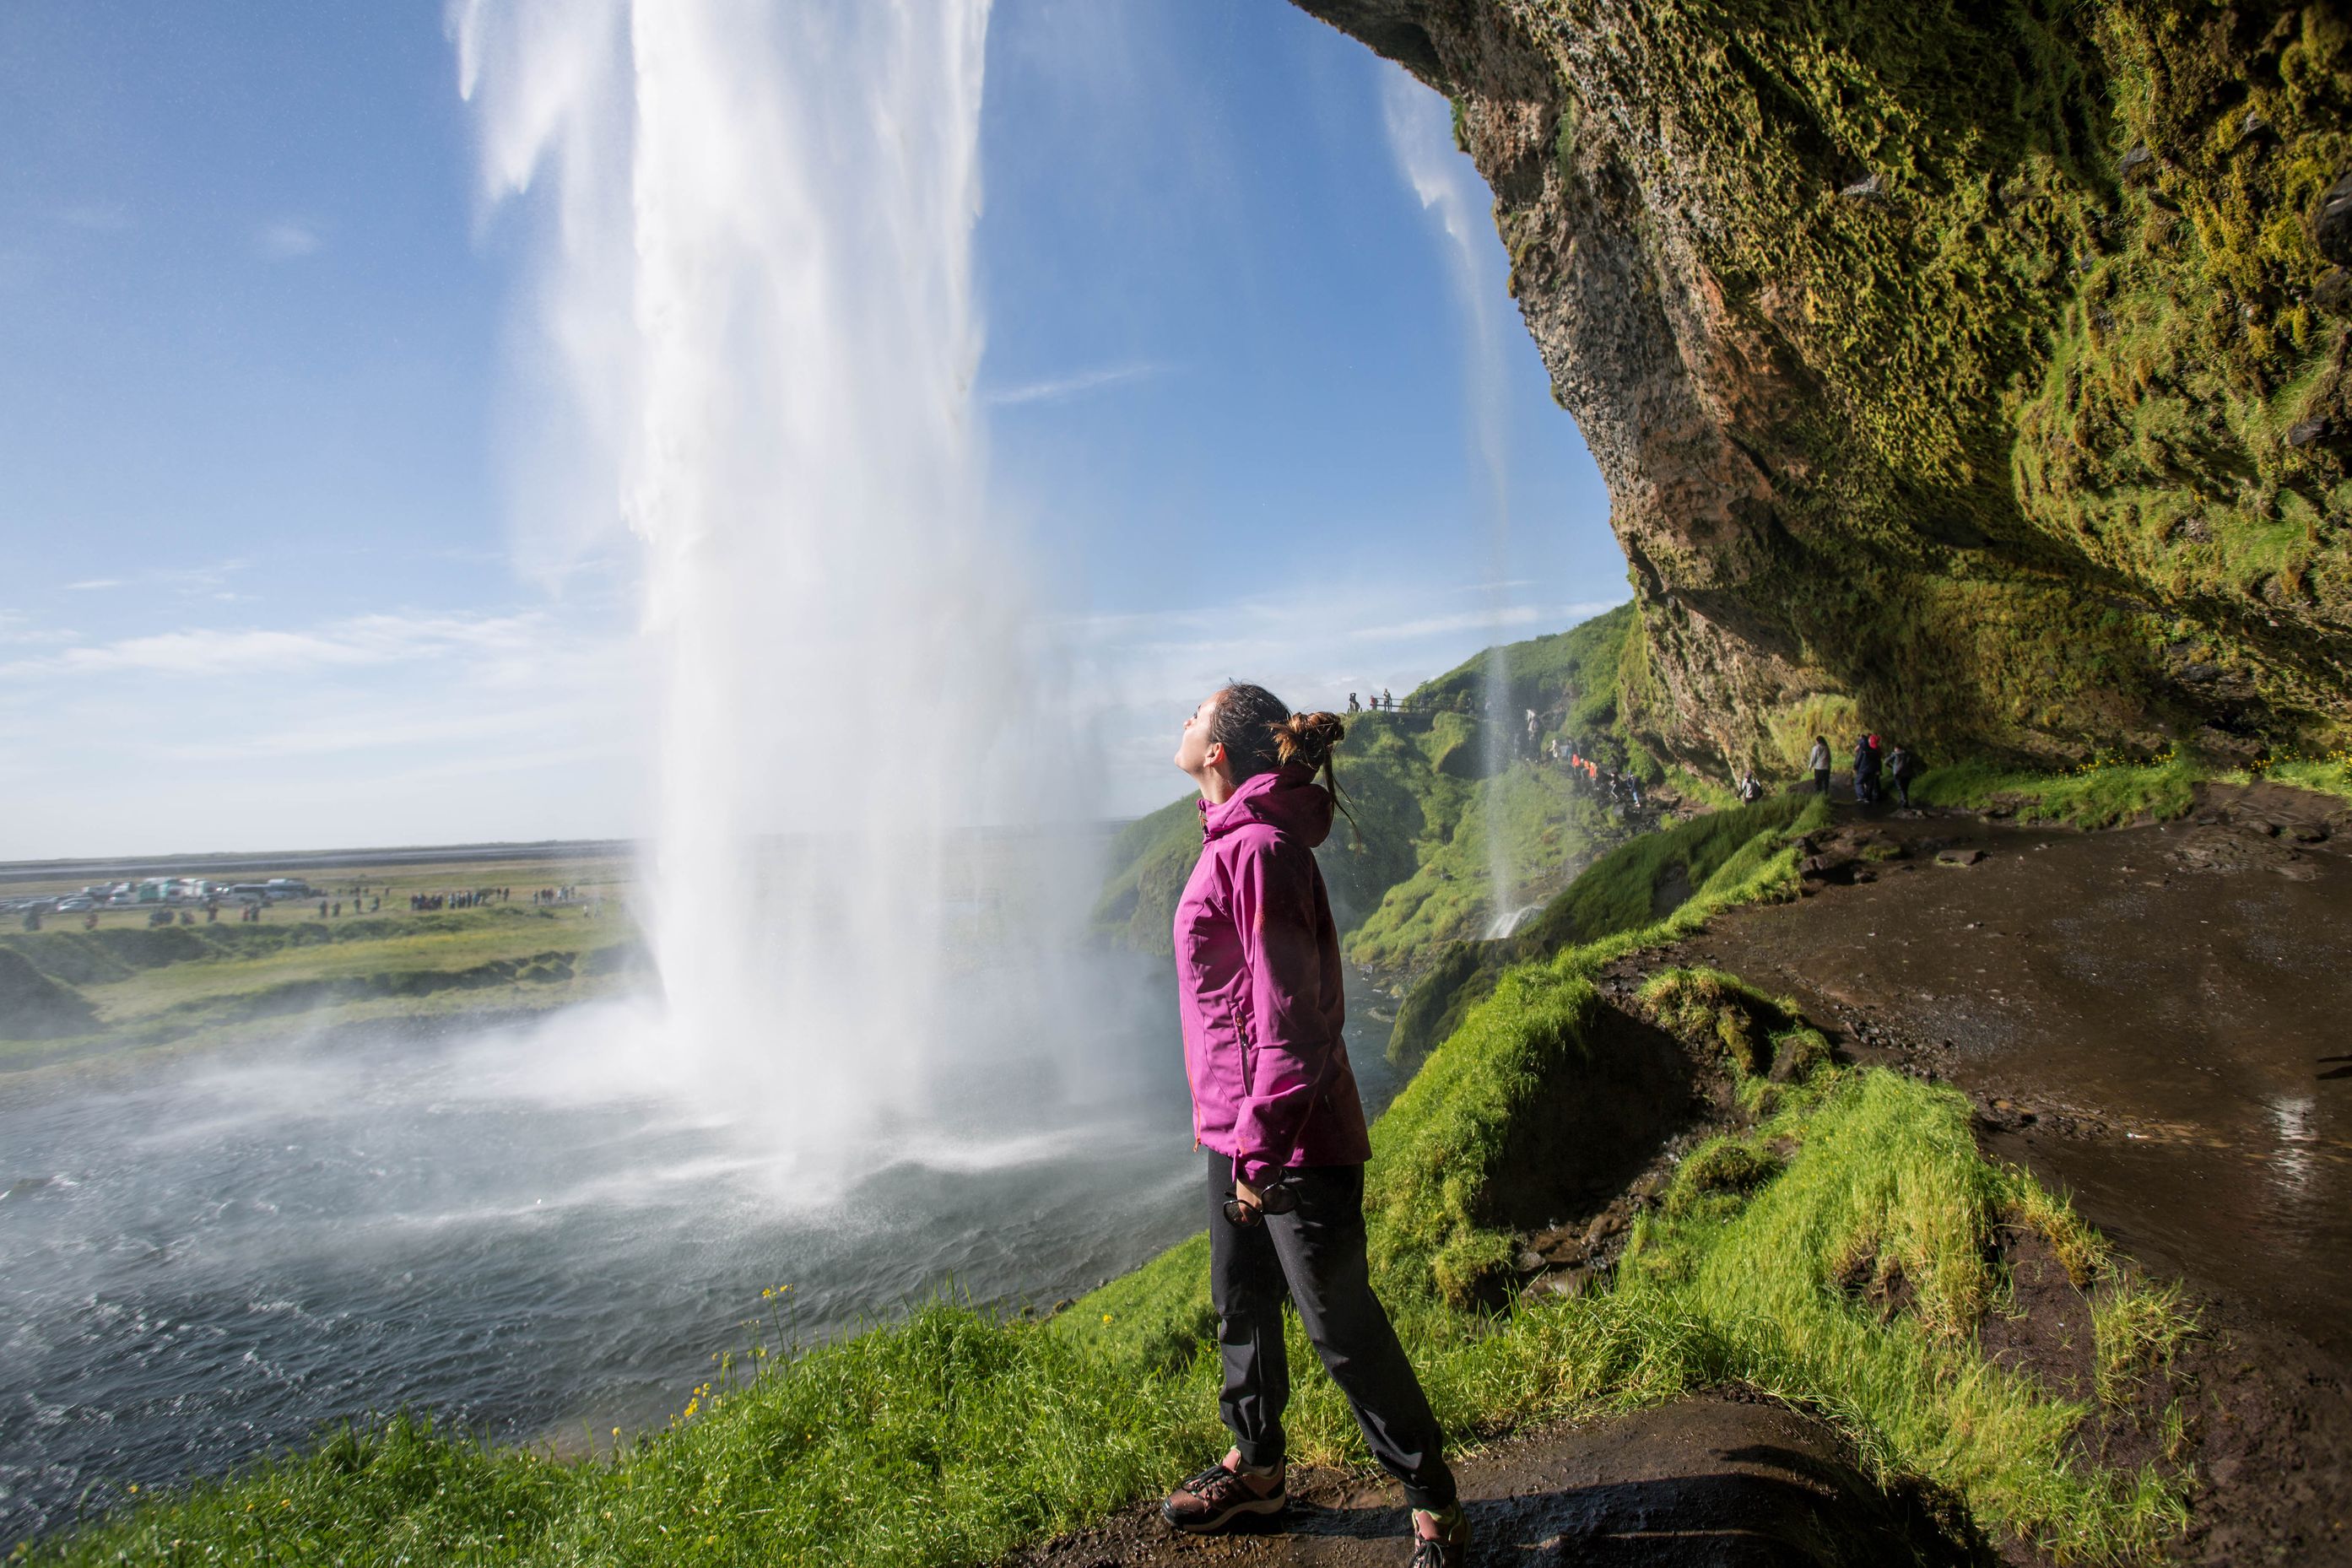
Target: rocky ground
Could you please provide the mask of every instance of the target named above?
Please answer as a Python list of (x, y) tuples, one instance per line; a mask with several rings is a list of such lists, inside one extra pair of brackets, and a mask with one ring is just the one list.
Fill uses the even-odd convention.
[[(1838, 1436), (1824, 1424), (1783, 1406), (1724, 1393), (1598, 1423), (1544, 1430), (1486, 1450), (1460, 1468), (1481, 1562), (1609, 1565), (1724, 1564), (1726, 1568), (1991, 1562), (1983, 1545), (1963, 1540), (1926, 1497), (1885, 1495), (1865, 1481)], [(1263, 1525), (1218, 1539), (1185, 1538), (1165, 1529), (1148, 1507), (1016, 1560), (1025, 1568), (1107, 1568), (1113, 1564), (1294, 1564), (1329, 1568), (1402, 1564), (1409, 1553), (1406, 1516), (1394, 1489), (1334, 1471), (1295, 1469), (1290, 1510)]]
[[(2158, 1456), (2163, 1407), (2179, 1397), (2188, 1418), (2174, 1442), (2197, 1468), (2192, 1528), (2171, 1555), (2199, 1563), (2352, 1563), (2352, 973), (2343, 935), (2352, 913), (2352, 812), (2299, 791), (2209, 789), (2185, 820), (2094, 834), (2017, 826), (1994, 814), (1841, 808), (1838, 823), (1806, 845), (1806, 897), (1732, 915), (1681, 945), (1612, 965), (1601, 984), (1622, 993), (1666, 966), (1707, 963), (1793, 996), (1843, 1055), (1957, 1085), (1976, 1100), (1986, 1146), (2074, 1194), (2083, 1213), (2150, 1274), (2183, 1279), (2204, 1330), (2132, 1408), (2107, 1411), (2081, 1432), (2084, 1452), (2126, 1467)], [(1486, 1447), (1463, 1468), (1484, 1562), (1700, 1564), (2037, 1562), (2019, 1542), (1980, 1541), (1933, 1497), (1884, 1494), (1865, 1482), (1828, 1426), (1735, 1390), (1630, 1416), (1535, 1433)], [(1044, 1568), (1117, 1563), (1401, 1563), (1406, 1552), (1402, 1506), (1378, 1478), (1303, 1472), (1289, 1513), (1250, 1534), (1213, 1542), (1172, 1537), (1146, 1507), (1022, 1560)], [(2091, 1391), (2089, 1303), (2035, 1238), (2007, 1243), (2017, 1310), (1987, 1325), (1987, 1350), (2074, 1394)], [(1592, 1220), (1532, 1235), (1520, 1258), (1525, 1290), (1582, 1290), (1602, 1277), (1691, 1130)]]

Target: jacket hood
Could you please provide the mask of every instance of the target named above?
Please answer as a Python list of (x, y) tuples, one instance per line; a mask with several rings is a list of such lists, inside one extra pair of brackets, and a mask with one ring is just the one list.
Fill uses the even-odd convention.
[(1329, 836), (1335, 806), (1330, 792), (1314, 782), (1311, 771), (1297, 763), (1248, 779), (1223, 803), (1213, 806), (1204, 800), (1198, 803), (1202, 815), (1204, 844), (1249, 823), (1264, 823), (1310, 848), (1318, 847)]

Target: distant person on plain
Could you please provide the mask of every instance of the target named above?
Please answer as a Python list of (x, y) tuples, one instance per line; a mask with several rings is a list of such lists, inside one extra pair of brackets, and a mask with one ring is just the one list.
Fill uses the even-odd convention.
[(1216, 1533), (1244, 1516), (1280, 1513), (1286, 1501), (1284, 1414), (1290, 1390), (1282, 1310), (1286, 1292), (1330, 1375), (1349, 1401), (1370, 1452), (1404, 1487), (1415, 1537), (1412, 1568), (1459, 1568), (1467, 1552), (1467, 1531), (1434, 1415), (1370, 1281), (1362, 1205), (1368, 1127), (1343, 1037), (1343, 968), (1328, 896), (1313, 851), (1328, 836), (1337, 802), (1330, 754), (1346, 731), (1335, 714), (1294, 714), (1262, 687), (1232, 683), (1203, 700), (1185, 721), (1173, 761), (1199, 786), (1203, 844), (1173, 918), (1181, 1017), (1197, 1144), (1206, 1150), (1211, 1296), (1223, 1363), (1220, 1414), (1235, 1442), (1224, 1458), (1186, 1481), (1163, 1500), (1162, 1516), (1179, 1531)]

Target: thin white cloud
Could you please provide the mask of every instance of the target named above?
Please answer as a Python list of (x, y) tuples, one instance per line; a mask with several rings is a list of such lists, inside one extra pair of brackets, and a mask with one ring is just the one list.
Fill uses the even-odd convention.
[(1150, 362), (1138, 362), (1126, 364), (1099, 367), (1036, 381), (991, 389), (983, 395), (987, 404), (1001, 406), (1064, 400), (1103, 388), (1166, 374), (1171, 366)]
[[(0, 783), (28, 807), (0, 815), (0, 858), (111, 852), (135, 846), (188, 848), (236, 841), (285, 847), (625, 833), (635, 821), (650, 691), (645, 647), (613, 605), (566, 605), (323, 616), (287, 624), (174, 630), (87, 640), (63, 631), (0, 650)], [(0, 645), (27, 622), (20, 613), (0, 610)], [(175, 788), (159, 795), (151, 781), (169, 775)]]
[(236, 602), (252, 597), (230, 591), (230, 578), (247, 568), (248, 563), (241, 559), (232, 558), (210, 563), (180, 568), (160, 567), (134, 574), (131, 577), (101, 576), (61, 584), (60, 591), (82, 593), (111, 590), (140, 584), (150, 584), (172, 590), (185, 597), (205, 597), (222, 602)]
[(297, 631), (260, 628), (182, 630), (69, 647), (0, 666), (0, 678), (16, 679), (95, 675), (128, 671), (185, 677), (215, 677), (269, 671), (388, 665), (457, 653), (484, 654), (529, 648), (543, 635), (547, 617), (537, 613), (508, 616), (410, 616), (373, 615), (350, 618), (329, 629)]
[(306, 221), (293, 218), (280, 218), (263, 225), (255, 235), (256, 254), (267, 261), (288, 261), (309, 257), (321, 248), (322, 237), (316, 226)]

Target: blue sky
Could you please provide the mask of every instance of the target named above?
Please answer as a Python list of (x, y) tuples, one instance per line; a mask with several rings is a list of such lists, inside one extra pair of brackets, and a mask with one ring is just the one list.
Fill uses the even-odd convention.
[[(437, 5), (275, 7), (34, 0), (0, 16), (0, 858), (623, 835), (640, 822), (642, 752), (617, 719), (635, 698), (634, 563), (623, 544), (561, 554), (534, 523), (516, 438), (537, 416), (514, 370), (527, 259), (519, 225), (481, 206), (475, 135)], [(1511, 521), (1507, 551), (1496, 550), (1492, 491), (1473, 455), (1474, 321), (1451, 273), (1447, 237), (1402, 171), (1399, 137), (1443, 140), (1445, 107), (1354, 43), (1275, 0), (998, 0), (990, 37), (977, 258), (992, 507), (1040, 563), (1039, 601), (1088, 673), (1084, 732), (1105, 749), (1102, 810), (1131, 813), (1180, 793), (1164, 754), (1198, 690), (1228, 673), (1261, 679), (1297, 704), (1339, 700), (1349, 685), (1405, 687), (1487, 643), (1499, 610), (1517, 637), (1625, 596), (1602, 486), (1506, 300), (1497, 363)], [(1501, 247), (1482, 223), (1477, 263), (1503, 301)]]

